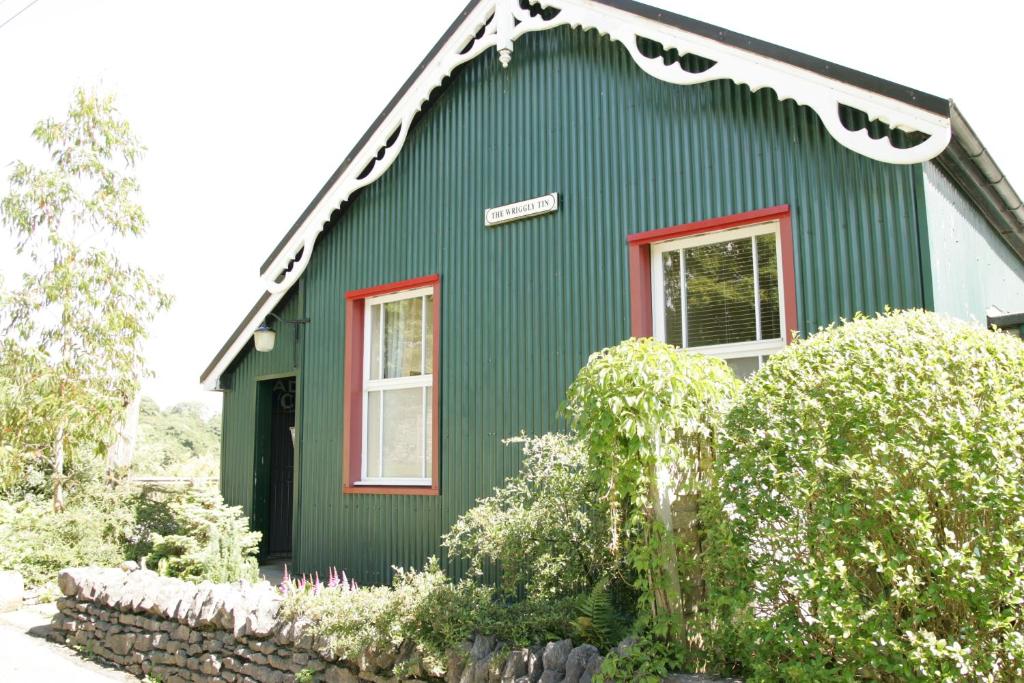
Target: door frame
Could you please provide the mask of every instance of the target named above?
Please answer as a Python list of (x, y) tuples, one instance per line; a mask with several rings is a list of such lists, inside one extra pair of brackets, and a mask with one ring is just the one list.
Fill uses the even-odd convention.
[(293, 561), (297, 553), (298, 539), (298, 526), (301, 438), (301, 380), (299, 371), (292, 370), (283, 372), (263, 374), (255, 377), (256, 387), (254, 399), (254, 442), (252, 478), (252, 503), (250, 515), (250, 528), (263, 533), (259, 546), (258, 560), (261, 564), (266, 559), (267, 535), (269, 528), (269, 482), (271, 427), (270, 412), (274, 380), (293, 378), (296, 384), (295, 411), (295, 437), (293, 445), (293, 482), (291, 518), (292, 530), (291, 556)]

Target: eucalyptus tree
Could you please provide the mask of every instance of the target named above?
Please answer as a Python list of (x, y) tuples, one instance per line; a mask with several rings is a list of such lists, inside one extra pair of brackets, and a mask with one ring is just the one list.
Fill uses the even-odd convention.
[(74, 467), (104, 456), (145, 372), (142, 345), (153, 317), (171, 303), (156, 281), (119, 254), (127, 240), (141, 236), (148, 221), (137, 199), (139, 186), (133, 172), (144, 150), (128, 123), (118, 114), (113, 97), (78, 89), (64, 120), (43, 119), (32, 134), (43, 150), (42, 163), (15, 162), (9, 177), (10, 191), (0, 202), (0, 219), (11, 235), (19, 265), (25, 267), (19, 282), (9, 284), (0, 301), (0, 438), (5, 456), (39, 460), (52, 479), (53, 505), (58, 512), (65, 506), (65, 484)]

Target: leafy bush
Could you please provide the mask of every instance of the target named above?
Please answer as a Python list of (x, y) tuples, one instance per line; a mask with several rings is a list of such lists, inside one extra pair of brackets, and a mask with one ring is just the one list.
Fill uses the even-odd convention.
[(258, 579), (257, 551), (261, 533), (248, 530), (248, 521), (241, 508), (226, 506), (217, 490), (200, 487), (189, 487), (181, 491), (169, 494), (163, 505), (155, 505), (143, 494), (135, 509), (145, 514), (138, 515), (134, 548), (144, 550), (147, 538), (152, 548), (146, 555), (147, 564), (156, 568), (161, 574), (197, 581), (229, 582), (243, 579), (253, 581)]
[(0, 499), (0, 569), (18, 570), (24, 577), (27, 585), (35, 587), (54, 582), (59, 569), (71, 566), (116, 566), (127, 559), (138, 560), (145, 557), (151, 566), (167, 574), (191, 580), (231, 581), (241, 579), (255, 580), (258, 574), (255, 557), (259, 534), (248, 531), (247, 522), (238, 509), (225, 506), (216, 491), (201, 488), (167, 491), (149, 489), (130, 495), (103, 487), (93, 487), (70, 498), (64, 512), (54, 512), (49, 498), (30, 498), (12, 503)]
[(565, 597), (587, 592), (600, 578), (613, 572), (615, 562), (610, 552), (607, 515), (600, 500), (600, 492), (585, 468), (586, 456), (570, 436), (559, 434), (548, 434), (540, 437), (514, 439), (506, 443), (522, 443), (524, 455), (521, 472), (508, 480), (489, 497), (480, 500), (454, 523), (442, 542), (452, 557), (470, 559), (470, 574), (479, 578), (486, 563), (497, 563), (500, 568), (500, 588), (510, 596), (522, 587), (535, 599)]
[(710, 596), (709, 629), (717, 657), (739, 659), (755, 677), (806, 680), (889, 680), (1020, 679), (1024, 673), (1024, 345), (1020, 340), (918, 311), (888, 314), (831, 327), (777, 355), (749, 382), (728, 417), (717, 467), (717, 500), (703, 508), (709, 543), (706, 568)]
[(568, 390), (566, 407), (587, 457), (587, 469), (608, 505), (614, 547), (621, 545), (625, 559), (635, 573), (641, 613), (653, 616), (647, 626), (655, 635), (672, 642), (682, 639), (685, 603), (695, 601), (699, 583), (694, 560), (700, 548), (692, 529), (673, 529), (672, 503), (686, 496), (699, 497), (707, 464), (713, 457), (717, 427), (739, 382), (723, 360), (684, 351), (652, 339), (631, 339), (592, 355)]
[(55, 581), (57, 572), (64, 567), (90, 565), (115, 566), (124, 560), (121, 538), (131, 523), (131, 513), (115, 494), (101, 492), (94, 496), (72, 498), (63, 512), (55, 513), (52, 509), (52, 502), (47, 499), (28, 499), (14, 503), (0, 500), (0, 569), (18, 571), (24, 577), (27, 587), (39, 587)]
[(289, 592), (282, 607), (283, 618), (310, 620), (310, 634), (326, 638), (332, 651), (339, 657), (355, 660), (367, 648), (379, 653), (393, 652), (407, 640), (415, 645), (427, 670), (439, 675), (443, 672), (447, 653), (477, 632), (492, 635), (512, 647), (529, 645), (551, 639), (573, 636), (570, 617), (574, 612), (574, 603), (568, 600), (536, 601), (527, 600), (509, 604), (495, 600), (491, 589), (468, 580), (452, 583), (441, 570), (437, 560), (432, 558), (422, 571), (397, 569), (392, 587), (365, 587), (354, 590), (302, 590)]

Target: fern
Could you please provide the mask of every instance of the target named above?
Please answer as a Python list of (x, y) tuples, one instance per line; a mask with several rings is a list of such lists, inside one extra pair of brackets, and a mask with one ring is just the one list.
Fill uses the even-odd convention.
[(602, 577), (592, 588), (588, 594), (580, 598), (578, 606), (578, 615), (574, 622), (575, 629), (579, 639), (603, 650), (609, 649), (619, 640), (624, 629), (624, 620), (614, 607), (607, 577)]

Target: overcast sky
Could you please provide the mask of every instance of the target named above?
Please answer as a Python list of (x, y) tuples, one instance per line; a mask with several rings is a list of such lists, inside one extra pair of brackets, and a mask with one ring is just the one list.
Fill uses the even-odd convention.
[[(147, 356), (156, 375), (144, 389), (162, 404), (195, 399), (219, 409), (221, 395), (200, 390), (199, 374), (261, 292), (258, 266), (463, 6), (466, 0), (343, 2), (72, 0), (38, 0), (0, 30), (0, 177), (6, 178), (11, 161), (32, 154), (31, 130), (38, 119), (65, 112), (75, 86), (99, 87), (116, 94), (121, 109), (149, 150), (139, 170), (143, 200), (151, 225), (139, 252), (143, 265), (161, 277), (177, 302), (155, 325)], [(983, 0), (968, 3), (908, 1), (879, 5), (798, 0), (765, 2), (660, 0), (650, 3), (955, 100), (1018, 190), (1024, 192), (1024, 146), (1018, 123), (1024, 111), (1020, 82), (1020, 10), (1014, 2)], [(31, 0), (0, 0), (0, 24), (28, 5)], [(0, 253), (0, 270), (10, 270), (9, 242)]]

